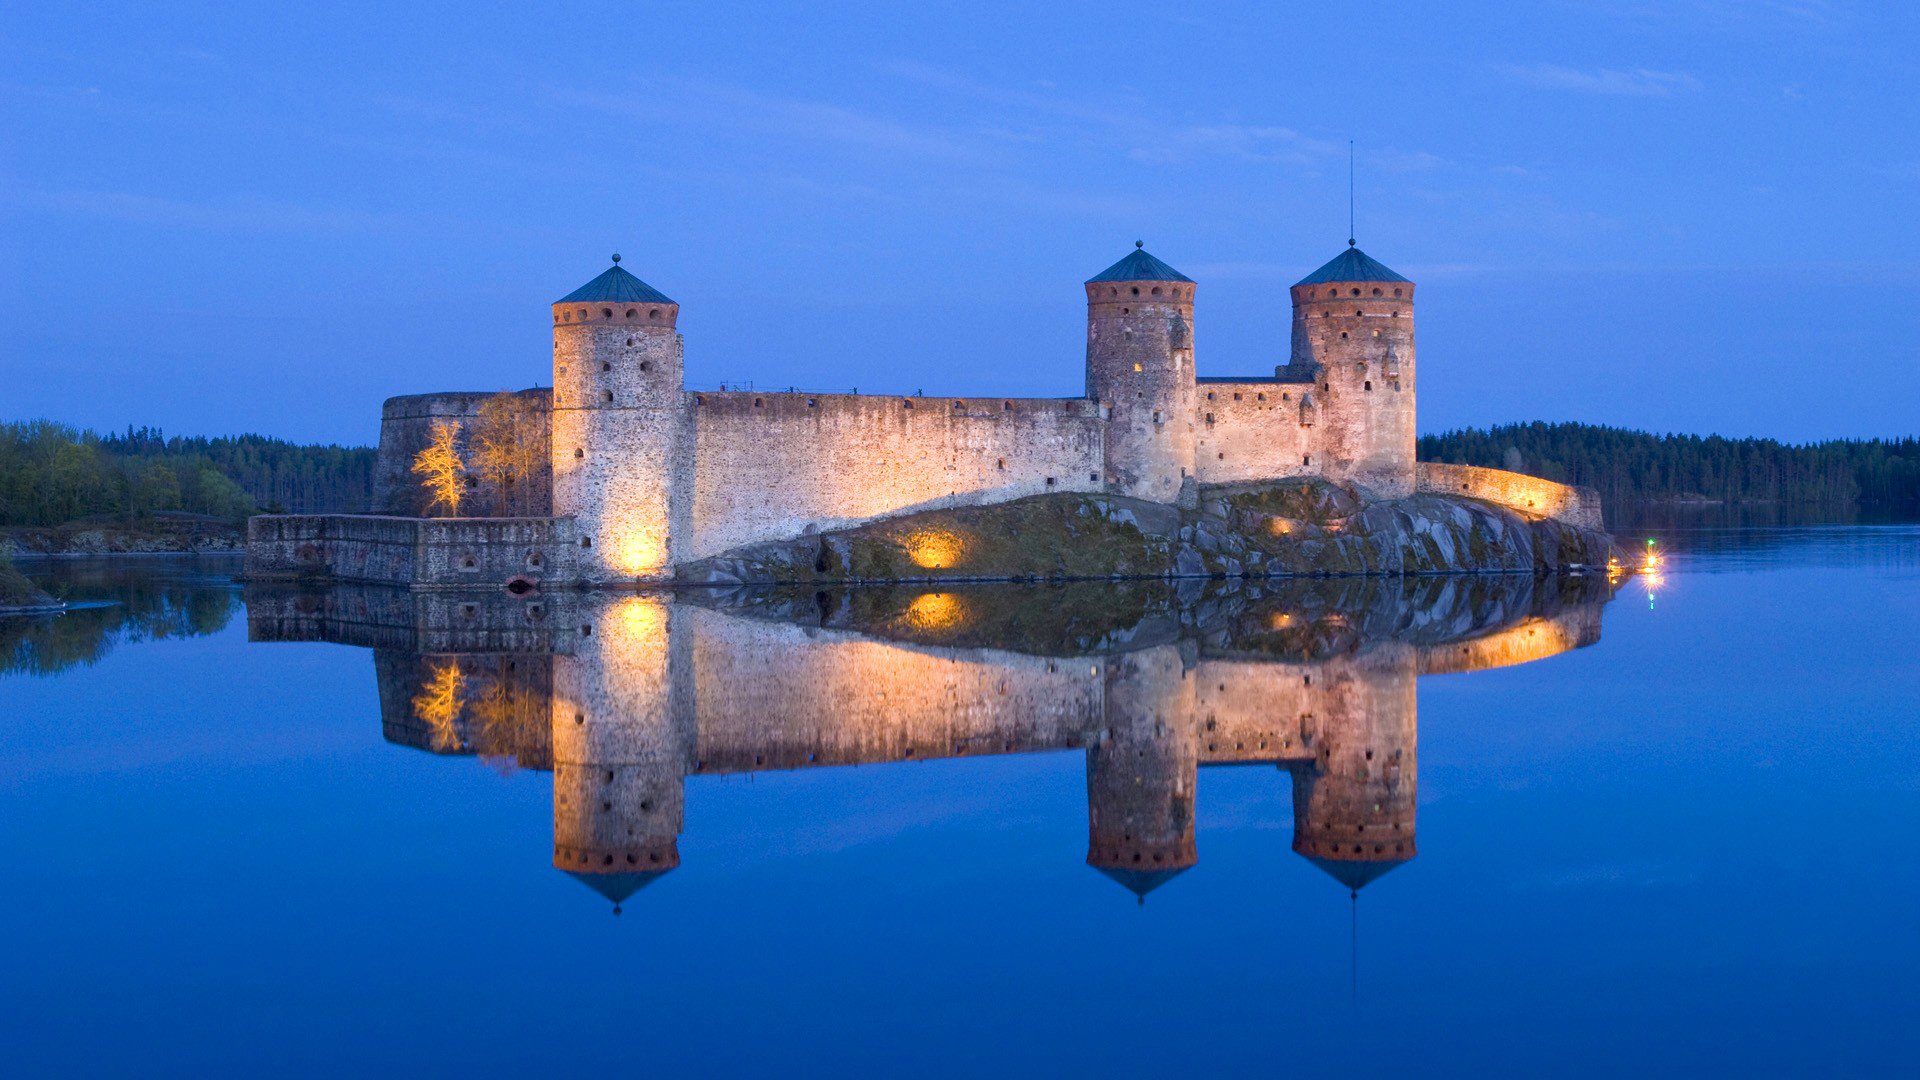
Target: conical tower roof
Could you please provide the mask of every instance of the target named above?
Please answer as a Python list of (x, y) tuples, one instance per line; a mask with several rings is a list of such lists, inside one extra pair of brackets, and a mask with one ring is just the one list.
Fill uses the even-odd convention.
[(674, 301), (619, 266), (619, 255), (613, 255), (615, 265), (582, 286), (555, 302), (557, 304), (603, 302), (626, 303), (651, 303), (670, 304)]
[(1143, 901), (1146, 895), (1161, 887), (1185, 871), (1189, 866), (1154, 870), (1136, 870), (1124, 868), (1095, 867), (1103, 874), (1132, 892)]
[(1136, 242), (1136, 249), (1093, 278), (1088, 279), (1087, 283), (1104, 282), (1158, 281), (1192, 282), (1192, 280), (1157, 258), (1144, 251), (1143, 242)]
[(1410, 860), (1407, 859), (1363, 859), (1349, 860), (1331, 859), (1314, 856), (1305, 856), (1309, 862), (1354, 892)]
[(669, 870), (612, 873), (566, 870), (567, 875), (610, 900), (617, 906), (632, 895), (661, 878)]
[(1372, 258), (1356, 247), (1351, 246), (1295, 284), (1306, 285), (1339, 282), (1409, 282), (1409, 280)]

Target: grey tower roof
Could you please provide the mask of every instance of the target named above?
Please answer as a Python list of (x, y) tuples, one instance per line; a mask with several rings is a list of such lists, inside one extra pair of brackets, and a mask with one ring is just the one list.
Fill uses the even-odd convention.
[(1407, 859), (1338, 860), (1306, 855), (1309, 862), (1350, 889), (1355, 891), (1405, 863)]
[(1304, 285), (1337, 282), (1409, 282), (1408, 278), (1403, 277), (1355, 247), (1350, 247), (1295, 284)]
[(675, 303), (671, 299), (617, 265), (620, 256), (614, 255), (616, 265), (554, 303), (616, 302), (621, 303)]
[(1150, 254), (1145, 252), (1141, 243), (1137, 241), (1135, 250), (1086, 282), (1159, 281), (1191, 282), (1192, 280)]

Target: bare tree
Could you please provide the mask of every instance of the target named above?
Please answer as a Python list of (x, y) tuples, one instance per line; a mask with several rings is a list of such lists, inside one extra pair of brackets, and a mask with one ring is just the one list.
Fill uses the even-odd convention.
[(547, 451), (541, 428), (546, 422), (546, 416), (526, 396), (503, 391), (488, 398), (480, 406), (470, 444), (474, 471), (482, 482), (494, 491), (497, 504), (495, 512), (502, 515), (525, 514), (528, 509), (520, 504), (543, 468), (547, 467)]
[(442, 505), (446, 506), (448, 516), (457, 516), (463, 495), (463, 464), (457, 445), (460, 426), (459, 421), (442, 419), (434, 421), (428, 445), (415, 456), (411, 471), (422, 476), (422, 483), (430, 498), (428, 509)]

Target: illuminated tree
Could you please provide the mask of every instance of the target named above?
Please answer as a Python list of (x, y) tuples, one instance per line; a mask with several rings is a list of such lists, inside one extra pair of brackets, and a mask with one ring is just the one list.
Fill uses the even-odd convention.
[(437, 663), (418, 694), (411, 699), (415, 716), (428, 726), (434, 750), (443, 752), (462, 749), (462, 741), (455, 723), (463, 709), (464, 677), (455, 661)]
[(496, 512), (506, 514), (521, 512), (514, 496), (529, 484), (547, 464), (547, 452), (540, 430), (547, 419), (528, 398), (505, 391), (490, 397), (481, 404), (470, 444), (474, 473), (498, 493)]
[(453, 420), (435, 420), (428, 445), (415, 456), (411, 471), (422, 476), (422, 484), (430, 496), (428, 508), (444, 505), (449, 516), (457, 515), (464, 492), (463, 483), (464, 466), (457, 447), (460, 423)]

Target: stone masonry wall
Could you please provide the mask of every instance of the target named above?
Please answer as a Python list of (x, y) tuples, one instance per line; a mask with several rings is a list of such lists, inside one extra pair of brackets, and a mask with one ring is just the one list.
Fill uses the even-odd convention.
[(1348, 282), (1293, 286), (1290, 292), (1293, 305), (1292, 354), (1288, 367), (1312, 372), (1320, 451), (1315, 463), (1326, 478), (1359, 483), (1387, 497), (1403, 497), (1413, 491), (1415, 450), (1415, 361), (1413, 284), (1409, 282)]
[(1200, 484), (1240, 483), (1292, 477), (1325, 475), (1326, 462), (1317, 437), (1323, 426), (1301, 424), (1301, 398), (1315, 387), (1304, 384), (1262, 380), (1234, 381), (1210, 379), (1199, 382), (1195, 472)]
[[(452, 420), (460, 423), (462, 448), (472, 433), (482, 404), (495, 394), (488, 392), (445, 392), (388, 398), (383, 406), (380, 439), (376, 455), (372, 510), (388, 514), (419, 517), (427, 512), (427, 498), (410, 465), (427, 443), (435, 420)], [(546, 516), (550, 511), (550, 469), (543, 469), (508, 493), (473, 476), (462, 508), (470, 514), (496, 514), (506, 516)], [(539, 388), (516, 392), (544, 416), (551, 409), (552, 392)], [(535, 424), (535, 437), (541, 439), (536, 458), (545, 461), (548, 424)]]
[(907, 511), (998, 502), (1046, 492), (1101, 490), (1103, 427), (1096, 402), (1080, 399), (925, 398), (738, 392), (703, 392), (689, 395), (695, 436), (691, 544), (676, 554), (682, 559), (705, 558), (741, 545), (843, 527)]
[(1418, 490), (1427, 493), (1475, 498), (1504, 506), (1530, 518), (1550, 518), (1595, 531), (1603, 530), (1599, 492), (1591, 488), (1569, 486), (1517, 473), (1471, 466), (1423, 462), (1417, 466)]
[(317, 578), (321, 577), (423, 588), (501, 587), (520, 577), (537, 584), (552, 571), (553, 521), (543, 518), (468, 518), (430, 519), (341, 515), (260, 515), (249, 520), (245, 573), (254, 580)]
[(551, 414), (552, 515), (569, 520), (566, 557), (575, 580), (605, 583), (664, 577), (681, 557), (687, 535), (685, 479), (690, 476), (682, 345), (676, 330), (677, 304), (554, 306), (554, 389)]

